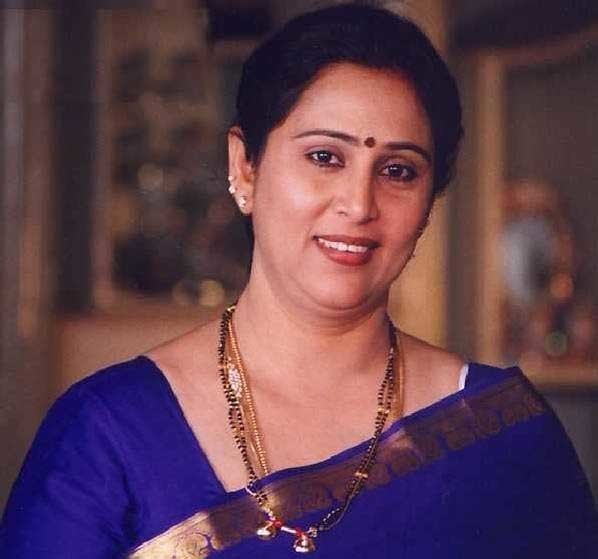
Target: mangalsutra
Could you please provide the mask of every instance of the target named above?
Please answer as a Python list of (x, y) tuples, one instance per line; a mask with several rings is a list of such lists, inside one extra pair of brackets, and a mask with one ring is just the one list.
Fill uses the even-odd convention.
[(241, 410), (243, 417), (247, 417), (250, 431), (249, 441), (250, 447), (256, 458), (261, 470), (259, 478), (267, 476), (270, 472), (260, 433), (257, 424), (257, 419), (251, 391), (248, 384), (236, 338), (232, 321), (233, 320), (229, 320), (227, 333), (232, 351), (232, 358), (227, 356), (227, 362), (226, 367), (228, 376), (228, 380), (237, 398), (241, 405)]
[[(285, 521), (275, 513), (269, 503), (268, 496), (259, 482), (261, 476), (257, 474), (250, 456), (250, 445), (263, 475), (268, 475), (269, 471), (261, 436), (258, 428), (255, 409), (247, 381), (232, 323), (235, 304), (225, 310), (221, 319), (218, 344), (218, 363), (223, 390), (228, 403), (228, 419), (247, 474), (246, 491), (254, 497), (260, 509), (266, 517), (265, 523), (257, 528), (256, 535), (265, 540), (271, 539), (281, 532), (288, 533), (294, 536), (294, 550), (299, 553), (307, 553), (315, 550), (314, 540), (320, 533), (331, 529), (341, 521), (348, 510), (352, 501), (363, 488), (374, 464), (377, 450), (387, 419), (392, 410), (395, 391), (395, 361), (398, 352), (399, 362), (397, 381), (398, 404), (394, 410), (399, 417), (402, 413), (404, 364), (394, 327), (389, 319), (389, 350), (383, 379), (377, 394), (377, 412), (374, 424), (374, 431), (358, 466), (347, 485), (345, 496), (341, 504), (330, 511), (318, 522), (310, 526), (305, 530), (287, 525)], [(227, 354), (227, 339), (232, 350), (232, 359)]]

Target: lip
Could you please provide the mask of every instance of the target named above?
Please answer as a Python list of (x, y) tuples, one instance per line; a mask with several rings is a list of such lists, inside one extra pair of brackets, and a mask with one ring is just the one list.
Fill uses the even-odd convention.
[[(374, 250), (381, 245), (376, 241), (370, 238), (364, 237), (356, 237), (345, 235), (315, 235), (314, 240), (319, 250), (330, 260), (341, 265), (353, 267), (365, 265), (371, 260)], [(349, 251), (343, 251), (325, 245), (326, 242), (331, 243), (344, 243), (344, 245), (362, 247), (367, 250), (357, 252)]]

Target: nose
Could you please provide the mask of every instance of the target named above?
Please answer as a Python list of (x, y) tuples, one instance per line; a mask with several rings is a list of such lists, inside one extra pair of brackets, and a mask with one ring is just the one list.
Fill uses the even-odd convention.
[(365, 223), (374, 220), (378, 217), (379, 211), (376, 198), (375, 183), (370, 174), (362, 173), (364, 174), (355, 174), (340, 183), (337, 187), (335, 202), (335, 209), (338, 214), (345, 216), (355, 223)]

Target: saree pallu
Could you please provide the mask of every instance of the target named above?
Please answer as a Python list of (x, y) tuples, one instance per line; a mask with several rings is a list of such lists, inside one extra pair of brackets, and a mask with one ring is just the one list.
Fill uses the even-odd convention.
[[(313, 558), (367, 557), (376, 558), (598, 558), (598, 518), (587, 482), (574, 451), (557, 418), (517, 368), (504, 370), (471, 363), (466, 388), (394, 423), (383, 435), (374, 467), (363, 490), (338, 526), (318, 537)], [(255, 529), (263, 520), (252, 497), (244, 491), (226, 493), (200, 448), (164, 376), (149, 359), (141, 357), (89, 377), (70, 390), (51, 410), (37, 437), (12, 494), (0, 532), (0, 557), (10, 559), (29, 557), (95, 559), (126, 557), (133, 559), (268, 558), (296, 557), (292, 536), (284, 533), (265, 543), (255, 536)], [(289, 525), (306, 528), (343, 500), (346, 485), (365, 449), (367, 441), (317, 464), (275, 472), (262, 481), (273, 507)]]

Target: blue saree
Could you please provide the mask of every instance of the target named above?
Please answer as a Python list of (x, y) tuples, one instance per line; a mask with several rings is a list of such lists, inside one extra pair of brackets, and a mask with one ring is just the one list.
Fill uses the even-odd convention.
[[(426, 408), (397, 421), (384, 433), (374, 468), (364, 488), (339, 526), (317, 537), (314, 557), (425, 558), (598, 558), (598, 518), (589, 487), (573, 449), (557, 418), (517, 368), (501, 369), (471, 363), (465, 388)], [(282, 558), (295, 556), (292, 537), (284, 533), (265, 543), (253, 535), (261, 519), (252, 498), (242, 490), (227, 494), (200, 448), (165, 377), (149, 358), (140, 357), (106, 369), (74, 385), (51, 409), (39, 431), (8, 502), (0, 530), (0, 556), (4, 559), (57, 558), (100, 559), (127, 557), (134, 559), (224, 559), (240, 557)], [(317, 520), (343, 497), (345, 485), (365, 447), (365, 442), (317, 464), (275, 472), (262, 481), (270, 499), (290, 525), (306, 526)]]

